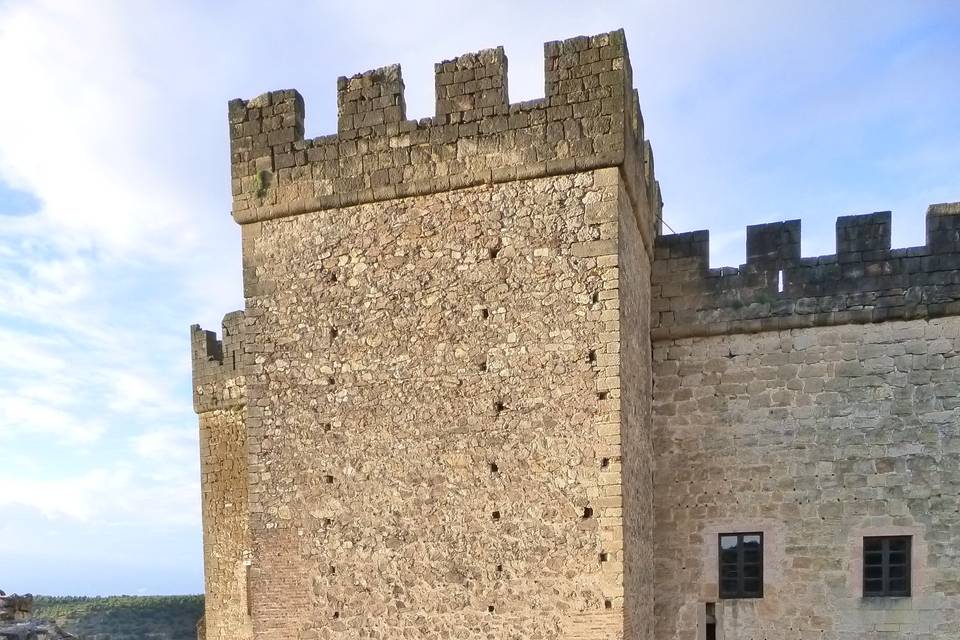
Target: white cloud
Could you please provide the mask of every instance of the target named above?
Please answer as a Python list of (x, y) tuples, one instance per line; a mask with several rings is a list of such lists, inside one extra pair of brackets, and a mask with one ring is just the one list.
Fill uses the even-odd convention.
[(102, 422), (77, 417), (68, 411), (39, 400), (5, 392), (0, 394), (0, 440), (7, 440), (24, 437), (29, 434), (53, 435), (63, 439), (67, 443), (87, 443), (97, 440), (107, 429)]
[[(86, 3), (43, 2), (7, 4), (0, 25), (0, 59), (30, 62), (5, 66), (5, 83), (21, 98), (4, 100), (0, 106), (0, 167), (9, 183), (39, 196), (43, 204), (41, 215), (31, 223), (49, 234), (51, 239), (71, 248), (95, 246), (124, 257), (147, 254), (160, 259), (193, 240), (188, 222), (192, 207), (174, 183), (173, 167), (158, 167), (152, 160), (153, 148), (164, 148), (163, 139), (176, 134), (177, 123), (166, 123), (164, 101), (139, 70), (147, 52), (138, 47), (118, 5), (100, 4), (95, 12)], [(165, 132), (162, 125), (176, 128)]]
[(196, 428), (178, 428), (171, 427), (167, 428), (148, 431), (133, 438), (133, 448), (138, 455), (148, 460), (155, 461), (184, 461), (198, 456), (198, 432)]
[(139, 526), (162, 527), (166, 529), (195, 525), (199, 516), (199, 483), (196, 477), (185, 470), (163, 476), (162, 481), (144, 474), (128, 464), (117, 464), (110, 467), (96, 467), (77, 473), (62, 473), (54, 466), (38, 476), (0, 474), (0, 482), (5, 489), (0, 494), (0, 507), (17, 507), (37, 510), (51, 520), (51, 526), (63, 519), (80, 523), (95, 523), (105, 528), (135, 523)]
[(0, 351), (4, 356), (5, 368), (17, 371), (29, 371), (39, 375), (52, 375), (64, 368), (65, 364), (63, 359), (58, 352), (64, 345), (58, 339), (22, 333), (0, 332)]
[(110, 384), (108, 405), (116, 412), (130, 412), (147, 407), (153, 407), (160, 410), (169, 407), (171, 403), (177, 401), (172, 396), (164, 393), (164, 382), (153, 377), (154, 372), (149, 370), (140, 372), (130, 371), (119, 371), (106, 373)]

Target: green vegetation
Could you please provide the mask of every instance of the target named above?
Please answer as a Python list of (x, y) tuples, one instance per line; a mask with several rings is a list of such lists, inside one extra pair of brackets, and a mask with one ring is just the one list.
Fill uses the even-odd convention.
[(270, 173), (265, 170), (259, 170), (254, 176), (254, 183), (255, 193), (258, 198), (262, 199), (265, 197), (267, 189), (269, 185), (270, 177)]
[(60, 597), (36, 596), (34, 602), (34, 617), (53, 620), (66, 630), (84, 640), (196, 640), (196, 625), (203, 612), (203, 595), (191, 596), (122, 596), (100, 597)]

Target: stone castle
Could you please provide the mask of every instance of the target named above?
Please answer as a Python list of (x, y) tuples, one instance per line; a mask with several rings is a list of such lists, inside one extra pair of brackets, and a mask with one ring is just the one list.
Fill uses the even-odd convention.
[(510, 105), (504, 50), (486, 50), (436, 64), (436, 116), (406, 120), (403, 81), (397, 65), (338, 80), (338, 133), (305, 140), (303, 100), (294, 90), (229, 103), (234, 219), (241, 225), (245, 310), (225, 316), (222, 337), (193, 326), (194, 406), (200, 418), (208, 640), (424, 639), (567, 640), (956, 639), (960, 633), (960, 203), (929, 207), (926, 246), (891, 250), (889, 212), (839, 218), (835, 256), (801, 257), (799, 220), (747, 227), (747, 262), (739, 268), (710, 269), (707, 232), (663, 234), (660, 191), (633, 84), (624, 33), (617, 32), (545, 44), (545, 98)]

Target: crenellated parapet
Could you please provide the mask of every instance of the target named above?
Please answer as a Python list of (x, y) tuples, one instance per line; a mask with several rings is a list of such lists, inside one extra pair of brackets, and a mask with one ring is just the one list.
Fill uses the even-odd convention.
[(926, 218), (927, 241), (924, 246), (891, 250), (891, 213), (883, 212), (838, 218), (836, 225), (836, 254), (805, 258), (800, 256), (801, 228), (799, 220), (747, 226), (747, 263), (737, 268), (709, 268), (709, 231), (701, 231), (661, 236), (656, 240), (656, 257), (653, 273), (652, 335), (654, 339), (764, 331), (825, 325), (879, 322), (887, 320), (929, 318), (960, 314), (960, 203), (930, 205)]
[(225, 315), (222, 325), (222, 340), (216, 338), (216, 332), (204, 330), (198, 325), (191, 325), (192, 378), (193, 384), (193, 402), (195, 411), (199, 414), (214, 410), (234, 408), (243, 405), (245, 393), (245, 383), (242, 366), (243, 348), (242, 337), (244, 314), (241, 310)]
[[(304, 139), (304, 102), (296, 90), (271, 92), (250, 100), (232, 100), (229, 105), (234, 219), (243, 224), (313, 211), (486, 184), (616, 166), (622, 167), (633, 196), (651, 202), (650, 210), (659, 215), (660, 193), (654, 177), (651, 146), (645, 141), (625, 38), (622, 30), (591, 37), (581, 37), (545, 44), (545, 97), (512, 105), (508, 99), (507, 58), (501, 47), (468, 54), (435, 65), (436, 105), (435, 116), (417, 121), (406, 119), (403, 81), (399, 64), (338, 79), (338, 133), (311, 139)], [(652, 238), (659, 218), (649, 224)]]

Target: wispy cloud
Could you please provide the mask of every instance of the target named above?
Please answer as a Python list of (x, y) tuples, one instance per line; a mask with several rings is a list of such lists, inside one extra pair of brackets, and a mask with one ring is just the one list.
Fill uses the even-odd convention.
[(163, 461), (186, 460), (197, 456), (197, 431), (193, 428), (158, 428), (154, 430), (145, 432), (133, 438), (133, 447), (138, 455), (150, 461)]
[(64, 519), (85, 523), (94, 522), (105, 527), (134, 523), (140, 526), (160, 527), (167, 531), (176, 530), (179, 526), (193, 526), (199, 514), (199, 484), (197, 478), (185, 471), (193, 469), (189, 464), (174, 472), (157, 475), (147, 473), (131, 464), (122, 463), (107, 467), (93, 467), (80, 473), (64, 473), (53, 464), (43, 470), (43, 476), (14, 476), (4, 480), (0, 506), (35, 509), (51, 519), (50, 527), (57, 527), (56, 522)]

